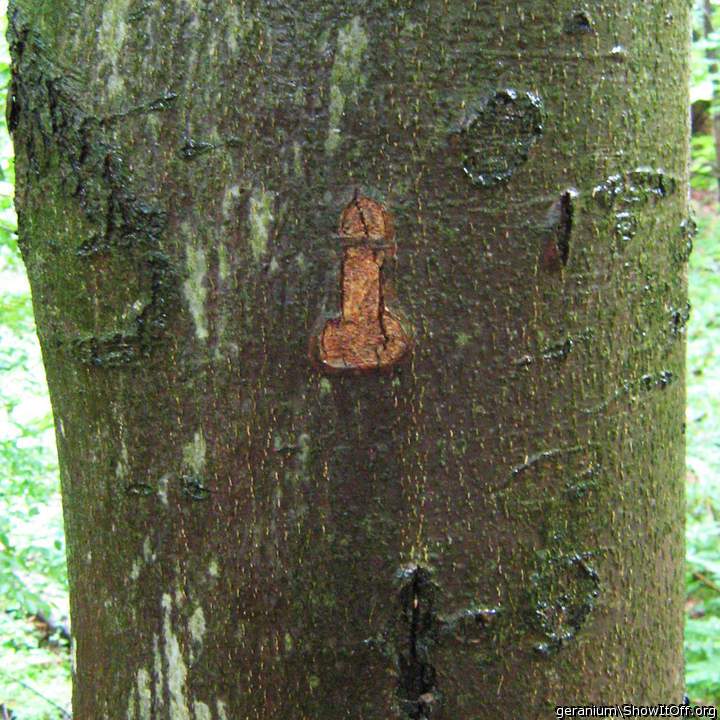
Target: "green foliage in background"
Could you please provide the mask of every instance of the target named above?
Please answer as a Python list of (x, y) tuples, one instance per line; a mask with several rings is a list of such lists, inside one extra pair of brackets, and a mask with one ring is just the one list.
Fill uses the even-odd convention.
[[(67, 583), (57, 465), (51, 412), (34, 325), (30, 293), (16, 242), (16, 220), (13, 208), (14, 174), (12, 146), (6, 131), (4, 106), (0, 115), (0, 370), (2, 377), (0, 384), (0, 707), (16, 713), (18, 720), (46, 720), (67, 717), (70, 697), (69, 649), (51, 626), (68, 622)], [(5, 2), (0, 4), (2, 14), (0, 52), (0, 85), (4, 97), (9, 81), (9, 58), (5, 40)], [(52, 625), (31, 622), (30, 616), (38, 614)]]
[(692, 53), (691, 58), (691, 84), (690, 97), (693, 109), (692, 113), (694, 130), (692, 141), (692, 152), (691, 175), (692, 187), (699, 190), (715, 190), (718, 186), (718, 169), (713, 130), (713, 124), (720, 115), (720, 3), (716, 0), (695, 0)]
[[(49, 401), (33, 321), (30, 294), (16, 243), (16, 221), (12, 206), (14, 178), (11, 146), (1, 109), (0, 118), (0, 402), (0, 712), (14, 710), (18, 720), (46, 720), (69, 717), (70, 679), (70, 653), (67, 643), (53, 628), (67, 622), (67, 585), (57, 467)], [(693, 311), (688, 328), (688, 470), (686, 653), (688, 694), (694, 702), (720, 704), (720, 351), (720, 217), (714, 195), (717, 190), (716, 153), (712, 130), (712, 115), (720, 110), (720, 63), (711, 54), (720, 54), (720, 3), (711, 2), (713, 32), (706, 34), (704, 24), (705, 0), (697, 0), (692, 99), (705, 113), (704, 131), (693, 136), (693, 186), (698, 192), (697, 207), (699, 230), (690, 264), (690, 292)], [(0, 86), (5, 90), (9, 81), (7, 45), (0, 39)], [(0, 0), (0, 14), (5, 15), (5, 2)], [(38, 622), (38, 613), (51, 624)]]
[(688, 381), (687, 438), (688, 442), (687, 527), (687, 589), (686, 656), (688, 691), (691, 696), (720, 704), (720, 353), (720, 220), (714, 192), (709, 205), (697, 205), (699, 230), (690, 264), (690, 298), (693, 310), (688, 328)]
[(691, 94), (695, 131), (692, 142), (691, 182), (695, 193), (698, 230), (689, 270), (690, 301), (693, 309), (688, 328), (688, 367), (687, 450), (688, 472), (687, 495), (687, 589), (685, 646), (687, 688), (691, 699), (720, 705), (720, 352), (720, 206), (718, 202), (718, 168), (716, 142), (713, 135), (714, 124), (720, 127), (720, 1), (695, 0), (695, 13)]

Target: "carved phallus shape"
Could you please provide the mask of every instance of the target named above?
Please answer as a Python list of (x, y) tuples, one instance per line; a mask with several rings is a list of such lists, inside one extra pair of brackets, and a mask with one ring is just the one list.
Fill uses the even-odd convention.
[(395, 255), (396, 249), (394, 241), (395, 234), (391, 216), (381, 204), (369, 198), (357, 194), (340, 215), (339, 236), (344, 245), (341, 280), (342, 304), (340, 316), (326, 322), (318, 336), (313, 339), (313, 355), (325, 372), (358, 372), (387, 369), (399, 362), (411, 349), (412, 341), (397, 315), (386, 307), (383, 283), (383, 266), (386, 259)]

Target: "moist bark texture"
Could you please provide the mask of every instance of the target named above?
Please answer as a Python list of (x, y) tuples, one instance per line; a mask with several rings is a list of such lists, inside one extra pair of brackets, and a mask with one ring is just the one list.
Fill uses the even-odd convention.
[[(14, 0), (9, 11), (14, 74), (8, 114), (16, 143), (20, 242), (27, 265), (57, 427), (67, 539), (75, 655), (74, 717), (80, 720), (485, 720), (553, 717), (555, 704), (682, 701), (685, 266), (693, 238), (687, 200), (689, 0), (571, 2), (564, 0), (255, 2), (216, 0)], [(326, 374), (307, 352), (314, 336), (340, 314), (344, 246), (337, 219), (355, 196), (373, 199), (393, 218), (397, 251), (383, 253), (380, 301), (403, 319), (413, 349), (377, 372)]]

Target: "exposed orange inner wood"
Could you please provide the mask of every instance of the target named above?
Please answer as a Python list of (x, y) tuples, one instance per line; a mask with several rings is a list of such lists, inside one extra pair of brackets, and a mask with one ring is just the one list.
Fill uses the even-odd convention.
[(382, 267), (387, 256), (394, 253), (393, 241), (394, 232), (390, 216), (380, 204), (368, 198), (355, 197), (341, 215), (339, 234), (346, 244), (343, 257), (341, 288), (342, 292), (342, 316), (327, 322), (319, 338), (319, 359), (327, 370), (369, 370), (389, 367), (398, 362), (411, 347), (411, 341), (398, 318), (384, 306)]

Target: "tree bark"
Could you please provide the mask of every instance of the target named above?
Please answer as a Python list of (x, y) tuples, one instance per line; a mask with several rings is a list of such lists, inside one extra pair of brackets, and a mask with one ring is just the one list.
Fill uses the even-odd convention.
[(16, 144), (20, 241), (29, 274), (57, 429), (67, 538), (74, 644), (74, 715), (78, 720), (417, 719), (546, 718), (557, 704), (682, 701), (685, 265), (691, 244), (687, 196), (689, 2), (601, 0), (588, 12), (569, 0), (308, 2), (112, 0), (14, 0), (9, 13), (14, 76), (8, 117)]

